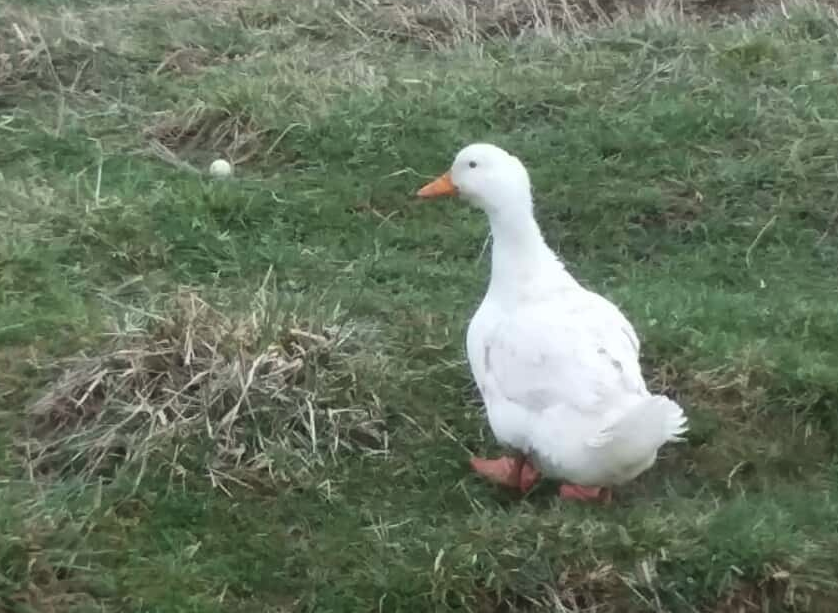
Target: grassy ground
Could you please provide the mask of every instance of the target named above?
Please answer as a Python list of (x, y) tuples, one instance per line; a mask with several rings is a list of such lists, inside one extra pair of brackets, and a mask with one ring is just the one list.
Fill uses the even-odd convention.
[[(838, 22), (826, 9), (811, 6), (724, 27), (690, 25), (659, 6), (646, 17), (595, 28), (562, 3), (502, 2), (469, 14), (452, 2), (418, 6), (274, 2), (263, 7), (179, 0), (132, 3), (42, 0), (0, 9), (0, 221), (0, 445), (0, 609), (12, 611), (833, 611), (838, 592), (837, 297)], [(645, 367), (653, 387), (676, 395), (687, 409), (693, 427), (686, 445), (669, 448), (654, 469), (620, 492), (611, 508), (562, 504), (546, 483), (524, 500), (482, 483), (466, 470), (469, 454), (497, 452), (463, 362), (463, 330), (486, 285), (485, 220), (458, 202), (417, 204), (411, 194), (428, 178), (445, 169), (459, 147), (486, 139), (515, 151), (531, 169), (542, 227), (579, 279), (621, 304), (643, 338)], [(203, 170), (219, 154), (238, 161), (234, 181), (211, 181)]]

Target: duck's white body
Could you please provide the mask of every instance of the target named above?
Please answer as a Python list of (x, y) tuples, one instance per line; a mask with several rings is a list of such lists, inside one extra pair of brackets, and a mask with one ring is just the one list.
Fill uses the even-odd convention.
[(523, 262), (512, 287), (497, 279), (494, 268), (490, 288), (468, 327), (467, 352), (472, 372), (483, 398), (492, 431), (499, 442), (526, 453), (545, 475), (585, 486), (613, 486), (632, 479), (653, 465), (659, 447), (682, 432), (685, 419), (679, 406), (663, 396), (651, 396), (647, 389), (638, 364), (639, 343), (633, 328), (618, 309), (606, 299), (581, 287), (553, 256), (528, 271)]
[[(459, 154), (450, 174), (457, 189), (489, 214), (493, 240), (491, 277), (487, 293), (469, 325), (467, 336), (467, 358), (486, 407), (491, 428), (498, 441), (527, 455), (545, 475), (583, 486), (613, 486), (632, 479), (653, 465), (660, 447), (686, 431), (686, 419), (679, 405), (663, 396), (649, 394), (639, 366), (639, 342), (634, 329), (616, 306), (603, 297), (582, 287), (568, 272), (544, 240), (533, 215), (528, 176), (517, 159), (490, 145), (472, 145)], [(480, 168), (484, 170), (483, 182), (473, 173)], [(486, 190), (481, 182), (491, 183)]]

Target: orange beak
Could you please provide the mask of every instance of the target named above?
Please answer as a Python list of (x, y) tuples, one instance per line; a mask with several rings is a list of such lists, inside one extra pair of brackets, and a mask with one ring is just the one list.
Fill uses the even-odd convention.
[(456, 186), (452, 183), (450, 172), (447, 172), (425, 186), (417, 192), (417, 196), (424, 198), (433, 198), (443, 196), (452, 196), (458, 193)]

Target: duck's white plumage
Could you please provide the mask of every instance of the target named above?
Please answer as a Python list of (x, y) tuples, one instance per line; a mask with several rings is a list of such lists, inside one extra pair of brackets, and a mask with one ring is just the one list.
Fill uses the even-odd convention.
[(585, 486), (611, 486), (631, 480), (654, 464), (659, 447), (686, 431), (686, 419), (680, 406), (664, 396), (649, 394), (639, 366), (639, 341), (634, 328), (614, 304), (578, 284), (546, 244), (534, 218), (528, 174), (519, 160), (493, 145), (477, 144), (460, 151), (448, 176), (459, 193), (488, 214), (492, 232), (492, 270), (488, 291), (469, 325), (467, 336), (468, 361), (485, 404), (491, 429), (499, 441), (529, 455), (544, 474)]

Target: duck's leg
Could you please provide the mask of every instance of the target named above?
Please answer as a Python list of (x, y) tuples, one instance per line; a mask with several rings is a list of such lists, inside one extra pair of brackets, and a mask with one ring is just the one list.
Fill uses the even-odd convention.
[(521, 454), (514, 457), (505, 456), (496, 459), (472, 458), (470, 462), (471, 466), (475, 471), (495, 483), (507, 487), (520, 489), (521, 492), (525, 493), (530, 490), (540, 477), (539, 473), (532, 465), (526, 456)]
[(540, 473), (532, 464), (529, 458), (524, 455), (521, 455), (518, 467), (519, 474), (518, 487), (523, 494), (527, 493), (537, 482), (540, 478)]
[(612, 493), (609, 488), (597, 487), (591, 487), (569, 484), (562, 484), (559, 489), (559, 496), (563, 499), (587, 501), (596, 501), (608, 503), (612, 501)]

